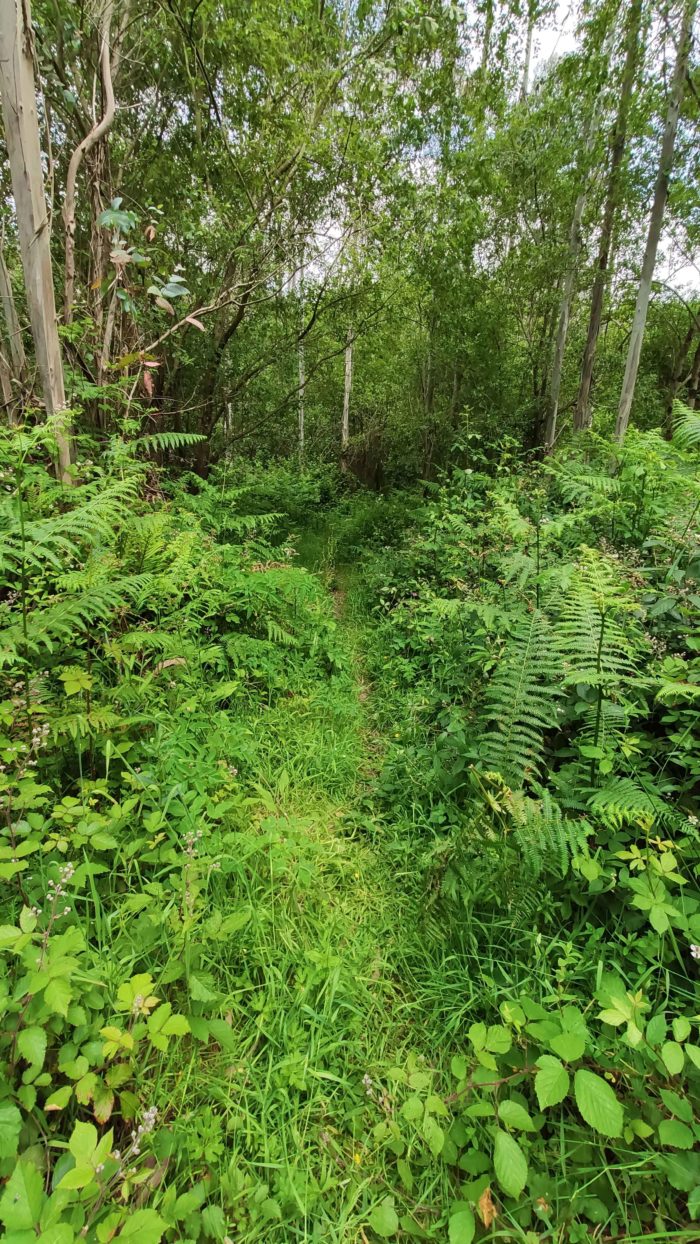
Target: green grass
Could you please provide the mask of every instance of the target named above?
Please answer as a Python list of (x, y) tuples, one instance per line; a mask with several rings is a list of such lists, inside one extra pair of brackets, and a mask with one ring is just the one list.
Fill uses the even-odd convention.
[(230, 895), (233, 875), (241, 905), (253, 911), (249, 923), (213, 956), (209, 965), (230, 1027), (230, 1047), (203, 1059), (196, 1044), (186, 1065), (175, 1064), (160, 1093), (168, 1098), (178, 1187), (201, 1179), (202, 1164), (211, 1163), (225, 1187), (231, 1179), (239, 1187), (234, 1220), (239, 1241), (356, 1240), (372, 1203), (397, 1181), (367, 1127), (365, 1075), (375, 1081), (389, 1065), (424, 1046), (425, 998), (416, 999), (407, 983), (405, 948), (411, 940), (410, 907), (397, 879), (393, 858), (367, 812), (380, 744), (373, 729), (371, 692), (364, 679), (361, 654), (364, 639), (359, 613), (346, 610), (344, 588), (335, 602), (346, 670), (307, 696), (290, 696), (246, 722), (259, 797), (253, 850), (250, 831), (241, 834), (241, 853), (223, 861), (222, 890)]

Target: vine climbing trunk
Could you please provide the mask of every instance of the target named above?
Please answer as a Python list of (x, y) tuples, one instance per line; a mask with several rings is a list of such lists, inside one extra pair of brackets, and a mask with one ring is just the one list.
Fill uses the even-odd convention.
[(627, 430), (634, 394), (644, 335), (652, 282), (672, 169), (678, 123), (684, 92), (692, 35), (692, 27), (698, 0), (685, 0), (678, 40), (678, 50), (668, 106), (645, 250), (616, 423), (615, 435), (619, 443), (623, 441)]
[(55, 422), (59, 477), (66, 485), (71, 482), (70, 436), (64, 413), (66, 409), (63, 369), (57, 326), (50, 248), (49, 227), (44, 190), (34, 76), (33, 35), (29, 0), (1, 0), (0, 5), (0, 85), (6, 142), (9, 158), (27, 300), (38, 373), (47, 415), (59, 417)]

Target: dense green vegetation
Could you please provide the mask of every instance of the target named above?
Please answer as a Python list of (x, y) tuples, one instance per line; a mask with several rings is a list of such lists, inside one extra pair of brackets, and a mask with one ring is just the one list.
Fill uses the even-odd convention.
[[(0, 279), (0, 1220), (7, 1244), (208, 1244), (435, 1240), (441, 1244), (666, 1244), (700, 1239), (700, 304), (694, 261), (699, 219), (695, 0), (584, 0), (569, 17), (542, 0), (293, 0), (96, 1), (0, 2), (0, 90), (3, 112)], [(559, 28), (572, 47), (546, 59), (537, 39)]]
[[(477, 1221), (490, 1239), (678, 1238), (700, 1210), (694, 1095), (700, 1075), (696, 959), (700, 930), (697, 788), (700, 676), (697, 588), (698, 417), (686, 413), (672, 447), (655, 432), (630, 435), (622, 452), (601, 439), (544, 467), (455, 470), (439, 487), (392, 497), (352, 492), (333, 472), (235, 466), (206, 482), (189, 475), (156, 491), (147, 438), (114, 441), (67, 497), (43, 464), (45, 425), (4, 437), (3, 573), (9, 588), (3, 610), (3, 847), (4, 1056), (9, 1094), (0, 1107), (7, 1182), (0, 1209), (10, 1239), (134, 1238), (232, 1239), (472, 1238)], [(298, 565), (294, 520), (315, 500), (317, 518), (301, 543), (312, 570)]]

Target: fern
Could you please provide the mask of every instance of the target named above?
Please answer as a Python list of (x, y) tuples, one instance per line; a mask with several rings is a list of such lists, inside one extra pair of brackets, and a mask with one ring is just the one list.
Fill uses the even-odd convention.
[(290, 647), (294, 647), (298, 646), (298, 639), (273, 619), (267, 618), (267, 629), (268, 639), (274, 643), (283, 646)]
[(610, 828), (619, 829), (626, 825), (648, 830), (658, 824), (668, 826), (678, 823), (679, 817), (672, 806), (664, 800), (662, 793), (647, 779), (622, 776), (613, 779), (590, 796), (589, 805), (591, 812)]
[(588, 827), (585, 822), (564, 817), (560, 807), (545, 788), (537, 787), (537, 799), (520, 796), (511, 800), (513, 835), (523, 864), (531, 876), (536, 879), (543, 874), (563, 879), (569, 871), (573, 857), (585, 850)]
[(700, 448), (700, 413), (677, 401), (674, 407), (675, 416), (674, 423), (674, 443), (682, 449), (688, 451), (694, 451)]
[(134, 454), (141, 452), (152, 453), (162, 451), (175, 450), (199, 444), (206, 440), (205, 436), (201, 434), (178, 431), (163, 431), (143, 436), (132, 442), (129, 447)]
[(542, 760), (543, 733), (557, 726), (557, 706), (562, 693), (560, 686), (563, 671), (548, 618), (541, 610), (534, 610), (529, 616), (516, 621), (498, 665), (487, 687), (483, 717), (485, 726), (478, 741), (479, 757), (487, 768), (498, 770), (513, 786), (521, 786), (527, 777), (535, 774)]
[(557, 633), (557, 641), (567, 666), (566, 681), (571, 684), (582, 683), (593, 687), (618, 686), (635, 676), (639, 642), (633, 616), (640, 608), (627, 589), (620, 566), (591, 549), (585, 548), (563, 603)]

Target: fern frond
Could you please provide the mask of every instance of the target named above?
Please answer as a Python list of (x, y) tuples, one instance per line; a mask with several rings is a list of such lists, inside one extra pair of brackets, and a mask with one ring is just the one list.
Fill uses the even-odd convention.
[(130, 448), (134, 453), (143, 452), (150, 453), (165, 450), (173, 450), (196, 445), (207, 439), (203, 434), (173, 431), (163, 431), (140, 437), (131, 443)]
[(542, 611), (534, 610), (530, 616), (517, 621), (497, 667), (487, 687), (483, 717), (485, 726), (479, 740), (479, 756), (489, 769), (497, 770), (515, 787), (521, 786), (527, 775), (535, 773), (542, 758), (542, 743), (544, 732), (557, 726), (556, 706), (561, 694), (562, 666), (548, 619)]
[(673, 426), (674, 444), (687, 451), (692, 451), (700, 448), (700, 413), (677, 401), (674, 405), (675, 418)]
[(650, 829), (656, 824), (667, 825), (675, 823), (677, 816), (672, 806), (667, 803), (659, 792), (649, 788), (649, 784), (644, 785), (628, 776), (621, 776), (611, 780), (603, 787), (592, 793), (589, 802), (590, 811), (610, 828), (617, 829), (629, 825), (644, 829)]
[(298, 639), (293, 635), (287, 631), (277, 622), (273, 619), (267, 618), (267, 629), (268, 639), (273, 642), (282, 646), (289, 647), (294, 647), (298, 646)]
[(514, 793), (510, 801), (510, 807), (513, 825), (512, 832), (525, 868), (535, 879), (544, 874), (561, 878), (567, 875), (573, 857), (586, 847), (588, 826), (584, 822), (564, 817), (560, 808), (547, 789), (537, 786), (537, 798), (531, 798), (519, 792)]

